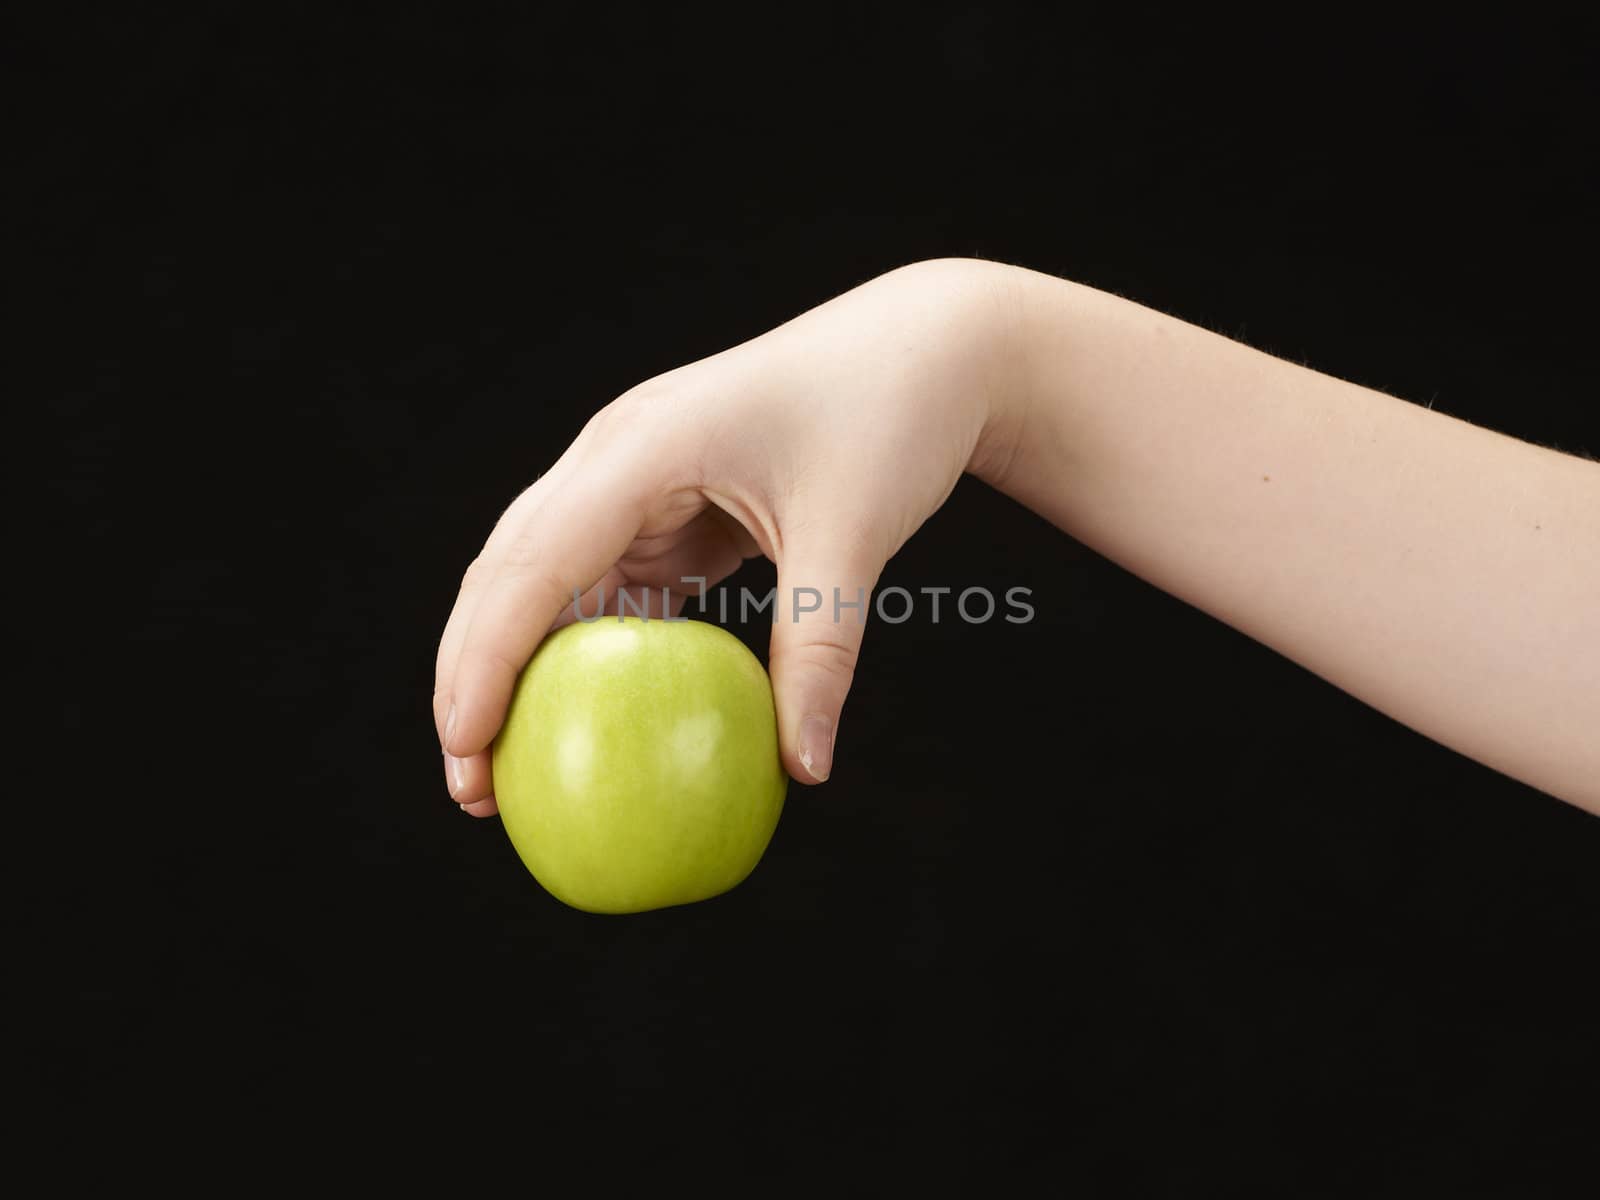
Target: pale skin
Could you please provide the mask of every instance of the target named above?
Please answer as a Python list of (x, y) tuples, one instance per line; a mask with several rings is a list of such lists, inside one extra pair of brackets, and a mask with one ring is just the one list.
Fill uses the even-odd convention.
[[(1182, 321), (1084, 286), (994, 262), (952, 259), (915, 263), (868, 282), (755, 339), (638, 385), (599, 412), (554, 466), (509, 506), (466, 575), (439, 646), (434, 711), (450, 796), (472, 816), (495, 813), (489, 752), (518, 673), (551, 627), (571, 618), (575, 588), (593, 614), (601, 586), (614, 612), (616, 588), (647, 589), (656, 615), (666, 586), (676, 611), (698, 575), (714, 584), (756, 553), (777, 563), (779, 603), (802, 587), (854, 598), (967, 474), (975, 475), (1138, 576), (1228, 623), (1422, 734), (1562, 800), (1600, 814), (1600, 463), (1525, 442), (1275, 358)], [(823, 609), (773, 623), (769, 658), (785, 767), (800, 784), (825, 781), (867, 620)]]

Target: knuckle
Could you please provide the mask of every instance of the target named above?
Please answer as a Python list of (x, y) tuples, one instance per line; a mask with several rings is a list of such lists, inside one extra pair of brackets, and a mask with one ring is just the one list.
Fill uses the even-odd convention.
[(617, 402), (613, 401), (594, 412), (587, 420), (579, 436), (587, 441), (603, 440), (614, 431), (619, 422), (619, 414), (617, 410)]
[(643, 413), (662, 406), (673, 404), (686, 390), (683, 378), (689, 368), (681, 367), (638, 383), (619, 396), (616, 402), (627, 410)]
[(607, 441), (627, 433), (654, 409), (658, 393), (652, 384), (645, 384), (624, 393), (594, 413), (585, 426), (584, 435), (596, 440)]
[(627, 390), (593, 415), (586, 429), (607, 438), (644, 430), (659, 430), (661, 419), (668, 414), (681, 411), (688, 392), (687, 386), (679, 377), (680, 369), (649, 379)]
[(857, 647), (842, 639), (823, 633), (818, 636), (810, 637), (793, 648), (791, 665), (802, 665), (813, 670), (817, 670), (840, 682), (847, 684), (852, 680), (858, 657)]
[(549, 560), (549, 554), (545, 541), (534, 528), (528, 528), (521, 531), (507, 546), (502, 559), (502, 569), (516, 575), (519, 582), (542, 588), (558, 586), (558, 580)]
[(464, 593), (475, 590), (487, 582), (491, 569), (484, 556), (480, 554), (469, 563), (462, 576), (459, 590)]

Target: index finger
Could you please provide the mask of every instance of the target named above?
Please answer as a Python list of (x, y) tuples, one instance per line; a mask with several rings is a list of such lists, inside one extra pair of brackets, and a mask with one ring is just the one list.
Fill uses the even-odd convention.
[(487, 749), (501, 725), (519, 674), (564, 607), (603, 577), (632, 542), (643, 522), (652, 493), (641, 478), (597, 468), (574, 478), (525, 518), (481, 592), (463, 639), (449, 686), (443, 750), (459, 758)]

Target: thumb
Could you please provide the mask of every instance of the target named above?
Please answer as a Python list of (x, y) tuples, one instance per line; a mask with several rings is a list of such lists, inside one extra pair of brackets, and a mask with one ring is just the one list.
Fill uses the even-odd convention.
[(785, 546), (779, 569), (769, 661), (775, 696), (781, 750), (786, 770), (799, 783), (825, 782), (832, 771), (835, 737), (842, 708), (853, 679), (871, 600), (871, 592), (883, 565), (850, 537), (831, 537), (820, 531)]

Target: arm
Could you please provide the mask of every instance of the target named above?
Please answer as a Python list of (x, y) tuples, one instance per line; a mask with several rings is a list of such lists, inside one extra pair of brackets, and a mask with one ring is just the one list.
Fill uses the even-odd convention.
[[(582, 590), (587, 613), (603, 587), (614, 611), (619, 587), (679, 606), (686, 575), (718, 581), (755, 553), (777, 562), (779, 603), (802, 587), (856, 596), (970, 470), (1144, 578), (1226, 621), (1426, 735), (1564, 799), (1600, 811), (1600, 465), (1527, 444), (1273, 358), (1135, 304), (1033, 272), (972, 260), (935, 260), (892, 271), (745, 343), (637, 386), (598, 413), (559, 461), (510, 505), (469, 569), (439, 645), (433, 709), (451, 797), (473, 816), (495, 812), (489, 751), (520, 668)], [(862, 620), (821, 611), (774, 622), (770, 658), (784, 764), (799, 783), (823, 782), (863, 635)]]
[(1127, 301), (1035, 273), (1017, 271), (1020, 378), (990, 434), (989, 481), (1134, 573), (1254, 637), (1392, 717), (1459, 752), (1591, 811), (1600, 812), (1600, 464), (1539, 447), (1283, 361)]

